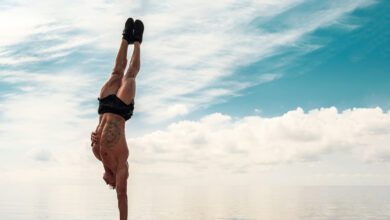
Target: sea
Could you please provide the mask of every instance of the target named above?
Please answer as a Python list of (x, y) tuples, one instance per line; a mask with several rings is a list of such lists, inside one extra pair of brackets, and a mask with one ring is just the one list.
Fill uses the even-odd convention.
[[(128, 189), (128, 219), (141, 220), (291, 220), (390, 220), (390, 186), (257, 186), (185, 186), (172, 184), (163, 186), (143, 184), (134, 185), (129, 184)], [(119, 218), (115, 191), (102, 184), (56, 184), (44, 185), (23, 184), (19, 185), (1, 185), (0, 192), (0, 220), (114, 220)]]

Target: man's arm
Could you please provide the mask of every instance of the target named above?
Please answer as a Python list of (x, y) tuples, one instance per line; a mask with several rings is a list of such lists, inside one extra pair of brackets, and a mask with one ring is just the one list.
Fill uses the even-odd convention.
[(127, 161), (125, 165), (119, 166), (118, 167), (116, 175), (116, 189), (118, 202), (118, 206), (120, 214), (120, 220), (127, 220), (128, 212), (127, 193), (127, 189), (128, 169), (128, 165)]
[(91, 134), (91, 146), (92, 146), (97, 143), (98, 143), (99, 137), (101, 132), (99, 131), (102, 129), (98, 128), (101, 126), (102, 120), (102, 115), (99, 115), (99, 122), (95, 130), (95, 132), (94, 130)]

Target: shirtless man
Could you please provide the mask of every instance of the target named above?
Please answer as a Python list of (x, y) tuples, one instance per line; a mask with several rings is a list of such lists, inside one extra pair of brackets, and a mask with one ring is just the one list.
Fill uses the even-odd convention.
[[(140, 69), (140, 46), (142, 39), (144, 28), (142, 21), (138, 20), (134, 21), (132, 18), (128, 18), (126, 22), (122, 35), (123, 35), (120, 47), (116, 57), (115, 66), (110, 76), (101, 89), (99, 97), (99, 107), (98, 111), (99, 115), (99, 124), (94, 132), (91, 133), (92, 150), (96, 158), (102, 162), (105, 170), (103, 177), (104, 181), (114, 189), (116, 189), (120, 216), (120, 220), (127, 220), (128, 211), (127, 198), (128, 160), (129, 152), (125, 137), (125, 122), (132, 117), (134, 108), (135, 86), (135, 79)], [(127, 51), (129, 43), (134, 45), (133, 52), (126, 75), (125, 72), (127, 61)]]

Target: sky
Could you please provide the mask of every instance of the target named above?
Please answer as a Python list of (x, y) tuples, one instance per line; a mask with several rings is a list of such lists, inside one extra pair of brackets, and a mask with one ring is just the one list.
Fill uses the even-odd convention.
[(101, 86), (111, 73), (125, 20), (129, 17), (141, 19), (145, 25), (144, 39), (141, 46), (141, 70), (137, 77), (137, 91), (134, 116), (126, 124), (126, 136), (130, 151), (130, 182), (142, 183), (227, 184), (269, 185), (274, 184), (311, 185), (390, 185), (390, 62), (389, 2), (382, 0), (346, 0), (342, 1), (290, 0), (273, 1), (269, 0), (167, 1), (102, 1), (44, 0), (36, 2), (0, 0), (0, 177), (3, 183), (24, 184), (28, 183), (101, 184), (102, 167), (93, 156), (89, 144), (90, 133), (97, 125), (97, 99)]

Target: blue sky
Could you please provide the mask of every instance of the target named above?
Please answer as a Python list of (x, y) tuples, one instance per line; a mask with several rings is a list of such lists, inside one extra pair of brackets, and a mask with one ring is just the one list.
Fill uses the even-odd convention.
[[(236, 69), (236, 74), (253, 75), (275, 72), (284, 75), (281, 79), (249, 88), (243, 91), (244, 95), (230, 99), (227, 103), (221, 104), (211, 107), (209, 111), (217, 111), (239, 116), (252, 113), (255, 108), (261, 110), (261, 114), (267, 116), (279, 115), (291, 109), (301, 107), (306, 110), (316, 108), (336, 106), (339, 110), (356, 107), (374, 107), (378, 106), (387, 111), (390, 107), (388, 96), (390, 92), (389, 67), (389, 36), (390, 32), (387, 27), (389, 18), (387, 12), (389, 8), (389, 2), (381, 1), (369, 7), (357, 10), (342, 19), (341, 24), (334, 25), (317, 30), (305, 37), (299, 45), (288, 46), (280, 54), (244, 67)], [(320, 45), (321, 47), (311, 52), (304, 54), (300, 54), (299, 48), (306, 45)], [(282, 27), (283, 17), (281, 21), (269, 24), (269, 28)], [(292, 8), (290, 14), (296, 14), (304, 7)], [(288, 60), (287, 64), (281, 66), (277, 64)], [(314, 1), (310, 2), (308, 7), (315, 5)], [(280, 17), (289, 15), (284, 14)]]
[[(296, 0), (270, 1), (240, 1), (228, 0), (212, 2), (184, 1), (42, 1), (33, 5), (25, 1), (0, 1), (0, 29), (3, 33), (0, 39), (0, 172), (11, 181), (28, 181), (18, 176), (28, 173), (33, 181), (39, 181), (39, 177), (50, 175), (69, 181), (94, 181), (100, 170), (89, 149), (89, 135), (96, 125), (97, 97), (100, 88), (112, 69), (124, 22), (128, 16), (143, 19), (146, 28), (142, 50), (142, 68), (137, 80), (136, 112), (125, 129), (132, 156), (130, 161), (134, 166), (134, 175), (157, 179), (162, 175), (194, 181), (220, 176), (237, 182), (244, 179), (262, 183), (285, 183), (288, 179), (297, 184), (390, 184), (389, 167), (390, 150), (389, 81), (389, 3), (385, 1), (362, 0), (354, 1), (312, 1)], [(56, 176), (58, 170), (70, 175)], [(72, 175), (76, 172), (80, 174), (77, 178)]]

